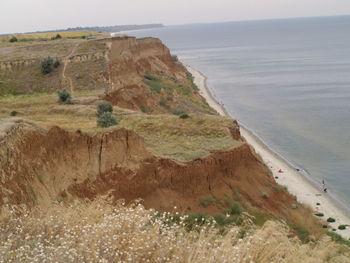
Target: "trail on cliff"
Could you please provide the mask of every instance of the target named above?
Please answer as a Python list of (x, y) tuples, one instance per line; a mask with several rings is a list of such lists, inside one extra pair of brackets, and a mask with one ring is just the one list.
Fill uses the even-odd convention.
[(69, 62), (76, 49), (77, 49), (80, 43), (78, 41), (72, 48), (70, 53), (66, 56), (63, 58), (63, 62), (62, 79), (63, 83), (67, 83), (68, 82), (71, 95), (73, 96), (74, 94), (74, 86), (73, 82), (71, 78), (66, 76), (66, 69)]

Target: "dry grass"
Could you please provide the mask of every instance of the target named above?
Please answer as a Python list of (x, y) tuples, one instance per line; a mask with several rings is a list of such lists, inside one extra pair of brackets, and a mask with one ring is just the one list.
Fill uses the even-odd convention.
[(228, 227), (226, 235), (219, 234), (217, 226), (209, 223), (201, 227), (199, 231), (187, 232), (186, 227), (186, 216), (181, 216), (178, 223), (169, 224), (169, 215), (158, 216), (154, 210), (147, 210), (142, 206), (137, 204), (127, 207), (120, 205), (113, 207), (102, 201), (97, 201), (87, 204), (76, 204), (69, 207), (57, 206), (45, 211), (34, 211), (19, 217), (8, 210), (7, 217), (2, 219), (0, 230), (0, 257), (3, 262), (182, 262), (203, 263), (207, 262), (264, 263), (278, 262), (283, 263), (320, 263), (324, 262), (341, 263), (350, 263), (350, 248), (335, 244), (328, 239), (315, 243), (303, 244), (295, 238), (288, 238), (289, 230), (287, 226), (281, 223), (269, 221), (261, 228), (251, 226), (242, 239), (243, 229), (235, 226)]
[[(79, 128), (85, 129), (89, 131), (96, 128), (95, 107), (94, 105), (63, 105), (58, 103), (58, 98), (57, 93), (32, 93), (34, 94), (20, 95), (13, 96), (15, 95), (0, 96), (0, 120), (3, 119), (9, 118), (12, 111), (18, 112), (16, 117), (19, 117), (35, 121), (40, 125), (47, 127), (57, 125), (72, 131), (74, 131)], [(75, 91), (75, 99), (80, 99), (88, 97), (96, 98), (103, 92), (100, 90), (94, 90), (90, 91)]]
[(7, 41), (14, 36), (20, 40), (21, 39), (31, 40), (50, 39), (58, 34), (63, 38), (79, 38), (85, 36), (95, 36), (104, 37), (108, 35), (105, 33), (100, 33), (96, 31), (62, 31), (60, 32), (52, 32), (36, 33), (32, 33), (18, 34), (8, 35), (0, 37), (0, 42)]
[[(173, 115), (147, 115), (122, 109), (115, 107), (114, 111), (117, 119), (120, 121), (119, 127), (124, 127), (135, 131), (145, 138), (146, 144), (149, 150), (156, 155), (172, 158), (181, 161), (188, 161), (208, 155), (211, 151), (228, 149), (239, 144), (232, 139), (227, 127), (232, 126), (232, 120), (228, 118), (212, 115), (193, 115), (188, 119), (181, 119), (177, 116)], [(58, 98), (56, 93), (35, 93), (25, 95), (12, 95), (0, 96), (0, 120), (10, 118), (10, 113), (14, 111), (18, 112), (16, 117), (27, 119), (37, 122), (40, 125), (47, 128), (55, 125), (59, 126), (70, 131), (75, 131), (78, 129), (91, 135), (104, 130), (96, 127), (96, 106), (92, 103), (69, 105), (58, 104)], [(84, 99), (95, 98), (102, 94), (102, 90), (87, 91), (75, 91), (74, 96), (75, 100), (84, 101)]]
[(147, 147), (155, 154), (161, 156), (170, 158), (181, 161), (189, 161), (210, 154), (211, 151), (220, 150), (225, 150), (240, 144), (233, 140), (227, 128), (232, 126), (232, 119), (214, 115), (203, 115), (190, 114), (190, 119), (182, 119), (174, 115), (153, 115), (131, 116), (121, 119), (120, 126), (133, 130), (145, 138)]

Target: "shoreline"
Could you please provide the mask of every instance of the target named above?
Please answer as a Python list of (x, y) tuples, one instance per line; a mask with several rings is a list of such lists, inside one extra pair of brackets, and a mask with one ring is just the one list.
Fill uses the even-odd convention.
[[(333, 229), (337, 229), (335, 232), (348, 240), (350, 237), (350, 215), (340, 207), (342, 205), (337, 203), (337, 201), (319, 189), (311, 182), (286, 160), (268, 147), (262, 140), (246, 127), (239, 122), (241, 136), (245, 139), (247, 143), (253, 147), (256, 153), (260, 155), (265, 164), (269, 167), (277, 183), (287, 187), (289, 192), (297, 197), (298, 202), (310, 206), (314, 213), (323, 213), (325, 217), (320, 217), (320, 219), (326, 221), (329, 216), (336, 219), (336, 223), (328, 223)], [(206, 85), (207, 77), (200, 72), (191, 67), (186, 65), (187, 70), (193, 75), (195, 84), (198, 86), (201, 95), (206, 99), (207, 103), (221, 115), (224, 116), (232, 117), (221, 104), (219, 104)], [(345, 230), (337, 230), (339, 225), (349, 225)], [(279, 173), (280, 168), (284, 173)], [(315, 204), (320, 203), (320, 205)]]

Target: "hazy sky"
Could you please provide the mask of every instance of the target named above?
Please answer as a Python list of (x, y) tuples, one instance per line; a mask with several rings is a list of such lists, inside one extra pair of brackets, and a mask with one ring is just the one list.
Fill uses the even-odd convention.
[(318, 16), (325, 16), (350, 14), (350, 0), (0, 0), (0, 33), (18, 32), (55, 29), (79, 26), (93, 26), (129, 24), (161, 23), (168, 24), (178, 24), (204, 22), (212, 22), (291, 17)]

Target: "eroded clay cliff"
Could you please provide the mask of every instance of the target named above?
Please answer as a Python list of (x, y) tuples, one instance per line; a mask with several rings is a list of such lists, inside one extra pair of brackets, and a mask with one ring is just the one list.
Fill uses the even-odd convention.
[[(143, 139), (132, 131), (121, 129), (112, 129), (94, 136), (90, 136), (79, 132), (71, 133), (57, 127), (45, 130), (29, 122), (15, 119), (7, 124), (0, 141), (0, 205), (10, 204), (45, 207), (55, 202), (70, 202), (77, 198), (85, 198), (92, 199), (101, 195), (111, 195), (115, 200), (122, 199), (129, 201), (140, 198), (144, 200), (145, 206), (165, 210), (172, 210), (173, 206), (178, 206), (184, 213), (189, 206), (194, 211), (200, 211), (205, 209), (199, 205), (200, 198), (214, 196), (224, 198), (225, 193), (232, 194), (232, 189), (236, 189), (244, 200), (254, 207), (262, 208), (277, 215), (283, 214), (296, 200), (285, 191), (276, 191), (277, 186), (267, 168), (244, 142), (240, 146), (227, 151), (216, 152), (209, 156), (186, 163), (180, 163), (169, 159), (156, 157), (150, 154), (145, 147)], [(263, 193), (269, 195), (269, 200), (261, 197)], [(276, 200), (281, 204), (277, 205)]]

